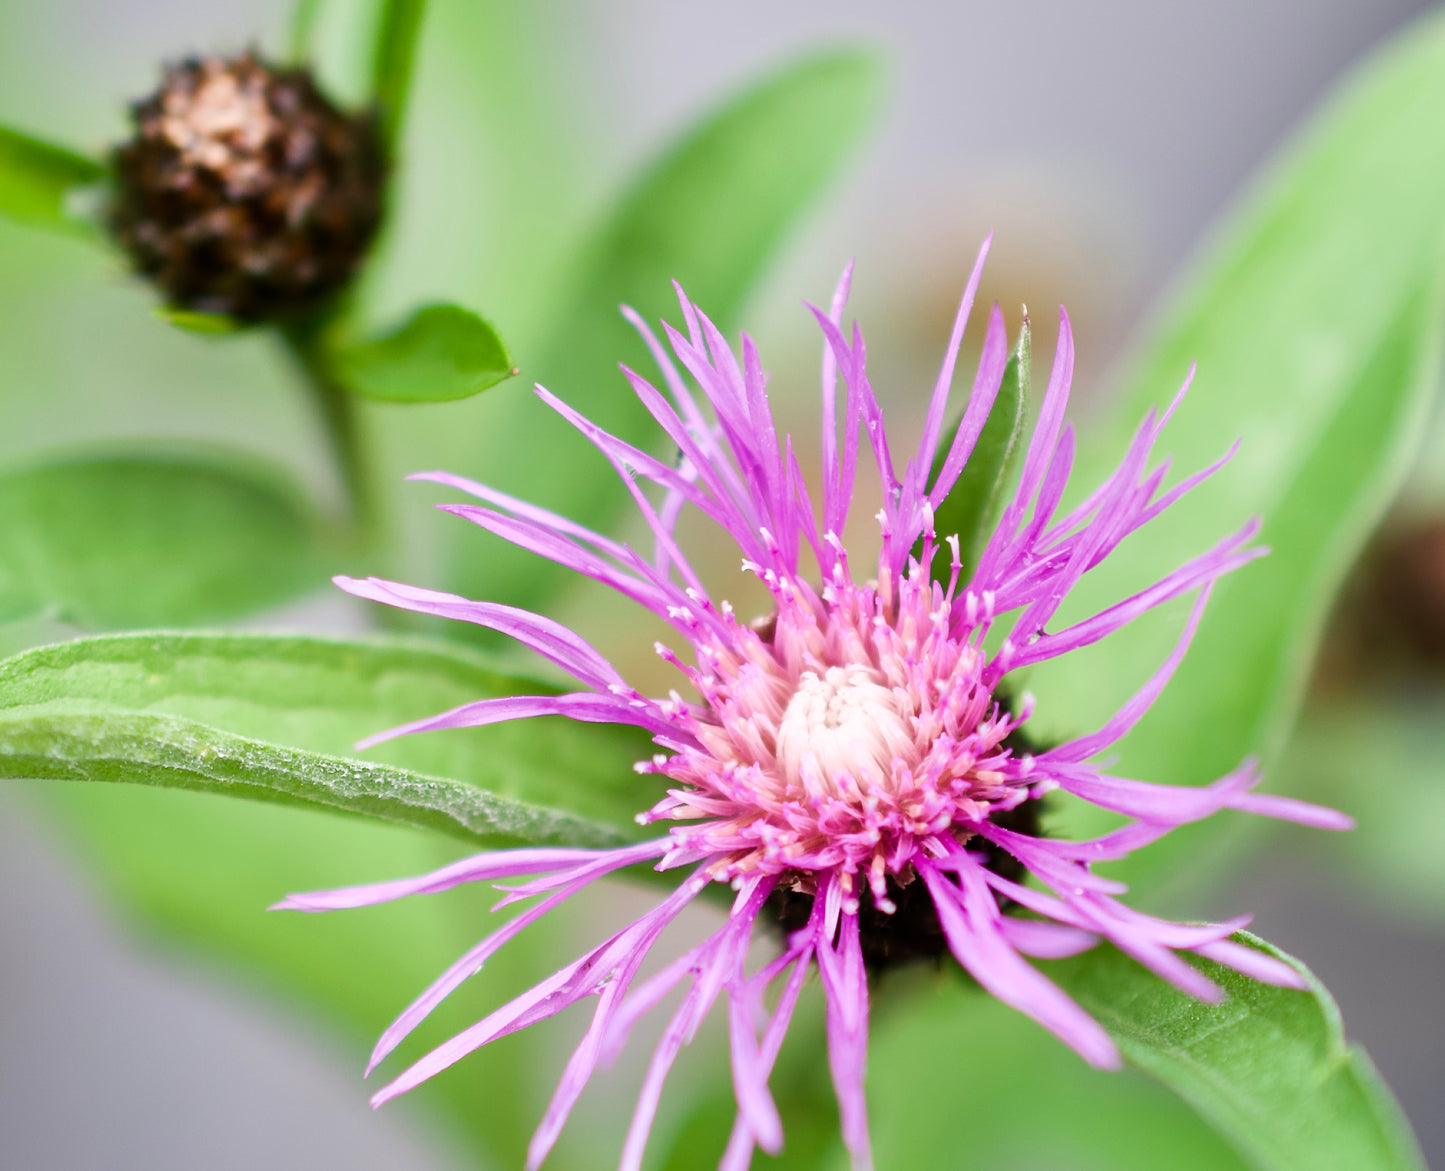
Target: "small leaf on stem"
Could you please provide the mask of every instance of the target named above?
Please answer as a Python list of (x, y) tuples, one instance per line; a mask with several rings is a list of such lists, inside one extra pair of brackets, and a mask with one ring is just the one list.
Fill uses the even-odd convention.
[(326, 358), (334, 376), (354, 392), (374, 400), (401, 403), (440, 402), (465, 398), (485, 390), (517, 373), (502, 339), (484, 319), (458, 305), (431, 305), (418, 310), (407, 323), (387, 334), (354, 344), (331, 347)]
[(247, 324), (229, 315), (165, 307), (158, 307), (154, 312), (157, 318), (187, 332), (207, 336), (221, 336), (240, 332), (248, 328)]
[(96, 223), (73, 207), (73, 194), (104, 179), (109, 169), (98, 161), (5, 127), (0, 127), (0, 213), (16, 220), (75, 235), (97, 237)]

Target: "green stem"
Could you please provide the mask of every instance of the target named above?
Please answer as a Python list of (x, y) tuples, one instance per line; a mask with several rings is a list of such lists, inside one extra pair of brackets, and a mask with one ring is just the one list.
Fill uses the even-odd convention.
[(427, 0), (384, 0), (377, 29), (372, 65), (372, 97), (380, 113), (382, 136), (390, 164), (395, 162), (397, 142), (415, 63), (416, 51)]
[(328, 368), (320, 340), (325, 322), (308, 322), (282, 328), (281, 334), (309, 389), (319, 412), (345, 492), (350, 515), (358, 535), (364, 543), (370, 544), (376, 536), (377, 514), (366, 454), (362, 440), (355, 396), (332, 376)]

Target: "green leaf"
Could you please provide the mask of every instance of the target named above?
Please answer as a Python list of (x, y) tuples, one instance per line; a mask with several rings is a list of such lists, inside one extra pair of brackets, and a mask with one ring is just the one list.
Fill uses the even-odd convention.
[[(1067, 1168), (1071, 1171), (1238, 1171), (1247, 1166), (1215, 1131), (1169, 1090), (1137, 1072), (1109, 1073), (1088, 1068), (1078, 1056), (1027, 1018), (950, 973), (899, 972), (879, 988), (870, 1039), (868, 1095), (878, 1166), (906, 1168)], [(831, 1169), (848, 1167), (840, 1147), (824, 1165)]]
[(186, 623), (230, 617), (282, 602), (322, 583), (322, 537), (316, 523), (293, 491), (266, 469), (234, 458), (180, 453), (74, 456), (0, 473), (0, 619), (43, 613), (81, 627), (97, 628)]
[(1066, 1166), (1084, 1171), (1255, 1168), (1261, 1171), (1416, 1171), (1424, 1167), (1403, 1118), (1363, 1052), (1344, 1042), (1337, 1009), (1327, 993), (1301, 965), (1263, 942), (1244, 934), (1235, 937), (1292, 964), (1311, 981), (1306, 993), (1264, 985), (1207, 961), (1201, 964), (1228, 992), (1221, 1005), (1204, 1005), (1171, 987), (1110, 946), (1043, 967), (1109, 1031), (1130, 1063), (1164, 1083), (1154, 1086), (1134, 1075), (1095, 1072), (1031, 1021), (956, 978), (918, 979), (879, 998), (870, 1057), (869, 1097), (880, 1166), (936, 1167), (940, 1150), (967, 1151), (965, 1166)]
[[(483, 659), (451, 650), (385, 642), (350, 642), (254, 635), (164, 634), (89, 638), (23, 653), (0, 664), (0, 777), (105, 781), (199, 790), (285, 803), (320, 806), (447, 832), (491, 845), (527, 843), (614, 844), (635, 835), (631, 763), (648, 752), (647, 740), (608, 726), (553, 719), (536, 728), (529, 721), (407, 739), (373, 751), (386, 764), (354, 759), (351, 743), (372, 733), (485, 697), (554, 692), (550, 687), (496, 671)], [(550, 804), (582, 813), (558, 813)]]
[(153, 311), (156, 317), (184, 331), (206, 336), (215, 336), (233, 334), (247, 330), (247, 324), (233, 317), (223, 314), (202, 312), (168, 307), (158, 307)]
[(1104, 947), (1048, 967), (1049, 973), (1115, 1037), (1127, 1060), (1162, 1080), (1216, 1127), (1253, 1167), (1269, 1171), (1423, 1171), (1424, 1163), (1401, 1113), (1364, 1052), (1344, 1040), (1337, 1007), (1321, 984), (1301, 964), (1261, 940), (1243, 933), (1235, 938), (1288, 962), (1308, 978), (1311, 990), (1304, 993), (1263, 984), (1206, 961), (1201, 965), (1228, 993), (1221, 1005), (1204, 1005), (1173, 988), (1115, 949)]
[[(1445, 225), (1445, 141), (1433, 132), (1445, 103), (1445, 20), (1434, 16), (1378, 56), (1336, 97), (1232, 221), (1146, 351), (1114, 426), (1095, 436), (1081, 460), (1080, 488), (1092, 487), (1119, 456), (1148, 404), (1170, 394), (1197, 358), (1197, 386), (1164, 440), (1180, 473), (1204, 466), (1242, 437), (1241, 453), (1229, 467), (1125, 545), (1082, 582), (1060, 623), (1102, 607), (1153, 581), (1257, 514), (1272, 555), (1221, 582), (1188, 658), (1156, 707), (1122, 746), (1124, 775), (1178, 783), (1211, 781), (1254, 752), (1270, 767), (1287, 739), (1331, 597), (1401, 481), (1440, 377), (1440, 238)], [(1165, 654), (1183, 616), (1179, 608), (1036, 673), (1029, 684), (1061, 734), (1099, 724)], [(1124, 868), (1136, 879), (1176, 869), (1187, 857), (1222, 857), (1219, 835), (1241, 821), (1220, 817), (1172, 835)]]
[[(1001, 514), (1024, 444), (1020, 442), (1028, 406), (1031, 356), (1030, 325), (1025, 318), (1014, 354), (1009, 358), (997, 397), (970, 457), (949, 494), (940, 505), (935, 516), (935, 529), (941, 539), (952, 534), (959, 535), (962, 567), (958, 580), (967, 583)], [(931, 475), (938, 476), (958, 428), (956, 422), (941, 441)], [(952, 571), (946, 556), (936, 559), (933, 572), (945, 585)]]
[[(601, 426), (640, 446), (657, 447), (661, 435), (615, 367), (620, 360), (644, 372), (652, 367), (646, 349), (618, 311), (619, 303), (631, 304), (648, 320), (677, 313), (670, 283), (675, 278), (721, 328), (732, 322), (767, 260), (839, 170), (856, 145), (876, 103), (880, 72), (871, 54), (842, 50), (792, 63), (689, 129), (631, 185), (586, 252), (574, 299), (558, 311), (556, 334), (542, 349), (535, 369), (541, 382)], [(470, 468), (458, 468), (594, 526), (605, 528), (627, 499), (604, 460), (563, 421), (521, 394), (498, 402)], [(566, 580), (566, 574), (502, 543), (459, 534), (447, 547), (455, 560), (451, 577), (459, 592), (534, 605)]]
[(96, 234), (94, 224), (76, 213), (69, 203), (72, 191), (98, 183), (109, 173), (101, 162), (0, 126), (0, 213), (17, 220), (73, 234), (92, 236)]
[[(402, 738), (365, 754), (381, 765), (356, 760), (350, 746), (360, 736), (490, 694), (538, 688), (471, 652), (384, 640), (355, 641), (198, 634), (114, 636), (33, 651), (0, 665), (0, 772), (140, 779), (158, 763), (181, 775), (150, 773), (149, 782), (236, 791), (247, 786), (303, 785), (297, 799), (334, 807), (337, 800), (368, 816), (341, 818), (282, 803), (215, 800), (201, 792), (107, 784), (24, 784), (31, 796), (60, 814), (82, 860), (104, 877), (105, 889), (177, 939), (241, 967), (296, 1000), (307, 1020), (344, 1026), (356, 1067), (355, 1093), (362, 1099), (361, 1056), (401, 1009), (487, 931), (491, 890), (472, 889), (365, 910), (320, 916), (266, 915), (263, 909), (285, 893), (421, 873), (456, 859), (456, 842), (376, 817), (445, 827), (475, 843), (512, 844), (523, 834), (597, 844), (638, 832), (630, 820), (639, 805), (631, 762), (650, 751), (645, 739), (613, 727), (546, 720), (539, 726), (503, 725)], [(412, 1095), (423, 1105), (441, 1106), (484, 1165), (518, 1166), (552, 1089), (545, 1079), (519, 1076), (519, 1070), (556, 1068), (551, 1038), (528, 1035), (478, 1053)], [(558, 912), (506, 948), (443, 1005), (412, 1048), (418, 1055), (555, 969), (574, 938), (596, 935), (596, 903), (574, 914)], [(549, 807), (564, 804), (579, 812), (559, 815)]]
[(427, 0), (384, 0), (375, 36), (372, 66), (372, 97), (379, 111), (383, 138), (389, 153), (393, 153), (403, 118), (415, 61), (416, 49)]
[(344, 385), (359, 395), (379, 401), (408, 403), (448, 401), (470, 397), (518, 373), (502, 340), (488, 323), (473, 312), (455, 305), (431, 305), (418, 310), (406, 324), (381, 337), (329, 350), (327, 358), (331, 371)]

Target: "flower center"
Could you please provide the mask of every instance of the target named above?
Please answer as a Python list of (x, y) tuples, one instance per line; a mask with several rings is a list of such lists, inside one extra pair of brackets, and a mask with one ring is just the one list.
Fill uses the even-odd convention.
[(789, 786), (812, 795), (861, 797), (868, 788), (891, 786), (893, 761), (900, 758), (910, 762), (916, 753), (909, 719), (913, 714), (912, 706), (903, 695), (889, 688), (879, 672), (868, 666), (829, 667), (822, 675), (804, 671), (779, 724), (776, 741), (776, 758)]

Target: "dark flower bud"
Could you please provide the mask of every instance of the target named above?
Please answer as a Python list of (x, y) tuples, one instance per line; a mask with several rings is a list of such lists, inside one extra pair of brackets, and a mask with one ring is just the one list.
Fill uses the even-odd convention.
[(159, 91), (133, 106), (134, 137), (114, 152), (118, 190), (111, 211), (112, 229), (141, 272), (157, 283), (172, 307), (257, 321), (295, 317), (313, 310), (345, 284), (362, 260), (380, 221), (385, 162), (372, 115), (343, 114), (320, 93), (307, 70), (272, 69), (250, 51), (234, 59), (194, 58), (168, 68)]

